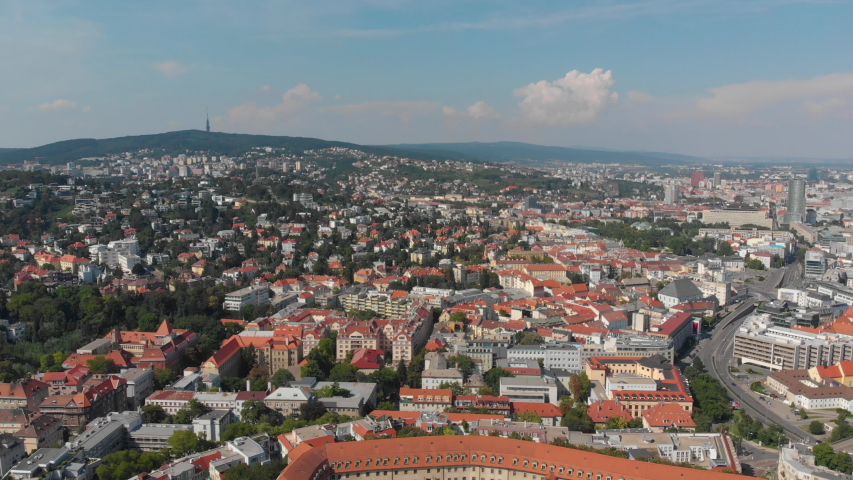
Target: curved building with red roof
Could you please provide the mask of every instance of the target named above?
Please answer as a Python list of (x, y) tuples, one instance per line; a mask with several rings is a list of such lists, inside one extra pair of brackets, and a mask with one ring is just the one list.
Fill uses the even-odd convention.
[[(341, 478), (385, 479), (398, 478), (417, 480), (459, 478), (483, 480), (525, 478), (529, 480), (566, 480), (570, 479), (611, 480), (684, 480), (698, 475), (695, 469), (631, 460), (540, 443), (486, 436), (430, 436), (355, 442), (328, 443), (298, 452), (277, 480), (325, 480)], [(730, 479), (729, 474), (712, 471), (702, 471), (700, 475), (703, 480)]]

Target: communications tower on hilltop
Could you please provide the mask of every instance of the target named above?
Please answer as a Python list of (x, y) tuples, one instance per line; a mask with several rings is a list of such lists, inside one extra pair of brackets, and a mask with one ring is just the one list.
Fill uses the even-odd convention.
[(210, 131), (209, 113), (206, 108), (206, 132), (210, 133)]

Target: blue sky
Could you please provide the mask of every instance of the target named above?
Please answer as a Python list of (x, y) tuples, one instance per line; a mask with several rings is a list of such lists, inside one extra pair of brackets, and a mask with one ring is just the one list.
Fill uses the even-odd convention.
[(123, 136), (203, 127), (206, 106), (216, 131), (317, 137), (365, 144), (509, 140), (554, 145), (666, 151), (707, 156), (768, 156), (853, 157), (853, 27), (853, 7), (849, 1), (789, 0), (488, 1), (484, 0), (320, 0), (297, 2), (156, 1), (148, 2), (86, 1), (47, 2), (3, 0), (0, 4), (0, 147), (28, 147), (70, 138)]

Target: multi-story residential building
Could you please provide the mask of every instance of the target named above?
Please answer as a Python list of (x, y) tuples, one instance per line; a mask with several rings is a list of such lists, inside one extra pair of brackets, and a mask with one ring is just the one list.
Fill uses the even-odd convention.
[(337, 332), (336, 345), (336, 357), (338, 361), (343, 361), (351, 351), (362, 349), (379, 349), (391, 353), (393, 363), (401, 361), (410, 361), (417, 350), (425, 344), (431, 330), (430, 311), (418, 307), (414, 312), (410, 312), (407, 319), (376, 319), (368, 321), (348, 320), (333, 323), (331, 329)]
[(110, 340), (112, 347), (132, 355), (130, 362), (134, 367), (151, 369), (158, 368), (178, 371), (181, 367), (184, 351), (198, 343), (200, 337), (197, 333), (182, 329), (175, 329), (165, 319), (156, 332), (124, 331), (115, 329), (103, 338)]
[(431, 411), (442, 412), (447, 408), (453, 406), (453, 394), (451, 389), (423, 389), (401, 388), (399, 393), (400, 399), (400, 411)]
[[(278, 330), (274, 331), (244, 331), (239, 335), (235, 335), (224, 341), (221, 348), (200, 366), (202, 373), (219, 375), (223, 377), (231, 377), (236, 376), (239, 369), (241, 360), (240, 353), (242, 349), (251, 347), (255, 348), (258, 363), (268, 367), (271, 372), (296, 366), (302, 361), (303, 355), (302, 342), (285, 330)], [(258, 335), (247, 335), (253, 333)]]
[(24, 443), (18, 438), (10, 434), (0, 434), (0, 477), (5, 476), (27, 453)]
[(350, 312), (354, 310), (371, 310), (375, 312), (382, 318), (406, 317), (412, 307), (412, 304), (406, 295), (394, 294), (400, 291), (388, 292), (370, 291), (365, 293), (349, 294), (344, 294), (339, 297), (339, 300), (346, 311)]
[(280, 413), (287, 418), (299, 415), (301, 405), (316, 400), (315, 396), (309, 387), (281, 387), (269, 394), (263, 401), (267, 407)]
[(38, 412), (40, 404), (46, 399), (49, 393), (49, 385), (43, 382), (34, 379), (24, 380), (24, 381), (8, 383), (0, 383), (0, 409), (9, 409), (24, 408), (32, 412)]
[(132, 368), (122, 371), (120, 375), (127, 383), (126, 394), (127, 392), (127, 408), (130, 410), (136, 410), (143, 405), (145, 400), (150, 394), (154, 392), (154, 369)]
[(126, 410), (127, 403), (126, 386), (126, 381), (118, 376), (111, 376), (95, 386), (90, 387), (79, 393), (71, 395), (52, 395), (42, 401), (38, 410), (43, 414), (52, 416), (60, 420), (67, 429), (78, 428), (98, 417), (104, 416), (110, 412)]
[(62, 423), (60, 420), (48, 415), (40, 415), (33, 418), (19, 430), (14, 432), (14, 436), (22, 440), (24, 443), (27, 453), (31, 453), (36, 450), (54, 445), (62, 442), (64, 438), (64, 431)]
[(438, 389), (443, 384), (455, 383), (459, 385), (463, 385), (463, 374), (458, 370), (453, 368), (447, 369), (435, 369), (431, 368), (423, 371), (421, 375), (422, 385), (423, 389)]
[(231, 311), (241, 311), (245, 306), (250, 305), (256, 306), (263, 305), (270, 303), (270, 291), (268, 285), (254, 285), (226, 294), (223, 305), (223, 309)]
[(455, 396), (454, 404), (456, 408), (463, 409), (469, 408), (478, 409), (486, 409), (490, 413), (500, 414), (508, 417), (511, 412), (510, 398), (506, 396), (468, 395)]

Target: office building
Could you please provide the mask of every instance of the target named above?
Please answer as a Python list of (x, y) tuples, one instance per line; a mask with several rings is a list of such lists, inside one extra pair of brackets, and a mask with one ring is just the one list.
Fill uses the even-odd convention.
[(791, 179), (788, 184), (788, 191), (787, 212), (785, 215), (786, 223), (804, 223), (806, 214), (806, 205), (805, 194), (806, 184), (804, 179)]
[(749, 363), (777, 370), (807, 369), (818, 366), (832, 365), (844, 360), (853, 360), (853, 338), (829, 333), (813, 333), (776, 326), (773, 321), (770, 314), (752, 314), (740, 327), (734, 338), (734, 357), (740, 359), (742, 363)]
[(674, 183), (669, 183), (664, 186), (664, 203), (671, 205), (679, 203), (680, 197), (680, 190), (678, 185)]

